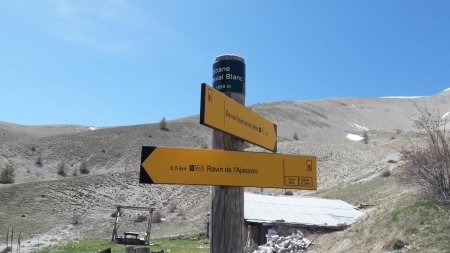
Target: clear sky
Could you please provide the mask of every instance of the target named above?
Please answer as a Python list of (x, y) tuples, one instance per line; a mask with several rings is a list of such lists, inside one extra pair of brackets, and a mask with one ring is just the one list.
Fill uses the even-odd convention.
[(287, 100), (306, 100), (336, 97), (363, 97), (432, 95), (450, 87), (450, 1), (377, 0), (329, 1), (296, 0), (274, 1), (263, 0), (253, 1), (141, 1), (110, 0), (98, 1), (2, 0), (0, 6), (0, 120), (22, 124), (78, 124), (96, 126), (126, 125), (157, 122), (163, 117), (170, 119), (199, 114), (201, 82), (212, 83), (212, 62), (217, 55), (228, 53), (241, 55), (246, 61), (247, 92), (246, 104)]

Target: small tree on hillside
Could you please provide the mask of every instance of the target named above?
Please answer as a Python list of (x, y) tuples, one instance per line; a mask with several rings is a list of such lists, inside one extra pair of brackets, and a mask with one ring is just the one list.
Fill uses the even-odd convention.
[(61, 176), (66, 177), (67, 175), (67, 170), (66, 166), (64, 162), (60, 162), (58, 165), (57, 170), (57, 174)]
[(295, 132), (293, 136), (294, 141), (295, 140), (299, 140), (299, 138), (296, 132)]
[(440, 201), (450, 201), (450, 149), (448, 136), (446, 136), (446, 130), (445, 126), (447, 122), (446, 119), (442, 119), (438, 114), (433, 114), (426, 108), (417, 107), (420, 113), (420, 118), (415, 122), (420, 134), (425, 142), (424, 145), (413, 144), (411, 147), (403, 149), (401, 153), (401, 160), (405, 162), (403, 166), (404, 172), (401, 178), (403, 182), (417, 184), (421, 186), (424, 191), (433, 198)]
[(39, 167), (43, 167), (42, 157), (40, 155), (36, 158), (35, 165)]
[(159, 211), (155, 211), (153, 214), (152, 218), (152, 222), (155, 223), (161, 223), (163, 215), (162, 217), (162, 215)]
[(5, 168), (4, 167), (0, 173), (0, 183), (5, 184), (9, 184), (14, 183), (15, 179), (15, 171), (14, 167), (10, 164), (7, 164)]
[(365, 144), (369, 144), (369, 136), (367, 131), (364, 131), (363, 134), (363, 139)]
[(163, 117), (159, 123), (159, 126), (160, 130), (168, 131), (167, 125), (165, 117)]
[(86, 161), (82, 161), (79, 166), (79, 170), (81, 174), (88, 174), (90, 173), (90, 169), (89, 169)]

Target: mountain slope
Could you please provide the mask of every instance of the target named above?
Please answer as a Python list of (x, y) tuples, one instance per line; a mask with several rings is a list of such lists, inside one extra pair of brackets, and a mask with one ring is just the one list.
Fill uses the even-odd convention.
[(426, 106), (431, 110), (439, 110), (441, 116), (450, 111), (450, 89), (434, 96), (429, 97), (407, 98), (350, 98), (328, 99), (309, 101), (296, 101), (274, 102), (252, 106), (253, 110), (270, 119), (276, 123), (278, 127), (278, 134), (281, 139), (291, 139), (296, 132), (300, 139), (314, 140), (321, 139), (325, 140), (330, 139), (344, 139), (347, 133), (360, 133), (365, 130), (386, 131), (390, 131), (398, 129), (405, 131), (410, 131), (414, 130), (414, 124), (413, 120), (418, 118), (419, 116), (416, 106)]
[[(0, 169), (10, 163), (16, 170), (16, 184), (0, 186), (0, 230), (13, 226), (23, 233), (24, 238), (28, 238), (30, 246), (37, 241), (51, 243), (51, 239), (62, 240), (79, 236), (95, 236), (108, 237), (111, 232), (113, 220), (110, 216), (116, 205), (155, 206), (166, 218), (165, 222), (155, 226), (155, 235), (159, 236), (203, 230), (208, 208), (209, 188), (200, 186), (156, 185), (138, 185), (138, 174), (140, 159), (140, 150), (142, 145), (201, 148), (210, 147), (212, 130), (198, 124), (198, 115), (167, 122), (168, 131), (160, 130), (158, 124), (152, 124), (94, 129), (86, 127), (71, 126), (66, 129), (55, 127), (27, 127), (6, 123), (0, 123), (1, 129), (10, 136), (0, 141)], [(320, 193), (332, 189), (335, 193), (346, 186), (371, 182), (383, 170), (395, 170), (399, 150), (415, 137), (413, 120), (419, 117), (416, 105), (427, 105), (430, 109), (438, 108), (441, 116), (450, 111), (450, 90), (434, 96), (408, 99), (400, 98), (382, 98), (372, 99), (356, 98), (328, 99), (312, 101), (287, 101), (253, 105), (252, 109), (278, 125), (279, 153), (314, 155), (318, 157), (318, 183)], [(351, 133), (360, 135), (368, 130), (370, 140), (368, 145), (347, 139), (346, 134)], [(267, 194), (284, 194), (282, 189), (262, 189), (246, 188), (247, 191), (263, 192)], [(80, 176), (79, 167), (85, 161), (91, 173)], [(65, 163), (67, 176), (57, 175), (59, 163)], [(264, 151), (250, 145), (248, 151)], [(293, 191), (295, 195), (312, 193), (303, 191)], [(293, 140), (294, 133), (298, 133), (299, 141)], [(0, 233), (0, 242), (4, 241), (5, 235)], [(127, 225), (138, 225), (129, 220)], [(74, 225), (74, 217), (79, 221)]]
[(94, 128), (90, 127), (71, 125), (51, 125), (33, 126), (29, 126), (16, 124), (5, 122), (0, 121), (0, 143), (8, 141), (15, 141), (19, 139), (34, 138), (56, 135), (73, 133), (87, 131)]

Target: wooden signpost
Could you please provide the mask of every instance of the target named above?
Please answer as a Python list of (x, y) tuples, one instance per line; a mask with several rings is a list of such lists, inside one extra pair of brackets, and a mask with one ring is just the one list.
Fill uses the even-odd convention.
[[(210, 253), (233, 252), (242, 252), (244, 248), (244, 236), (243, 232), (244, 222), (244, 187), (228, 186), (229, 187), (220, 186), (212, 186), (211, 191), (209, 239), (210, 245)], [(213, 87), (241, 104), (245, 105), (245, 62), (243, 58), (233, 55), (225, 55), (216, 57), (213, 67)], [(224, 132), (217, 130), (213, 130), (212, 149), (239, 151), (243, 149), (241, 142), (238, 138)]]
[(274, 152), (277, 150), (277, 129), (276, 125), (245, 107), (245, 63), (243, 58), (235, 55), (223, 55), (216, 58), (213, 67), (213, 88), (203, 83), (201, 90), (201, 104), (200, 123), (213, 128), (212, 150), (190, 149), (146, 146), (142, 147), (140, 178), (140, 183), (161, 184), (187, 184), (212, 185), (211, 193), (210, 228), (210, 253), (216, 253), (243, 252), (244, 246), (243, 240), (244, 212), (244, 186), (301, 189), (313, 190), (317, 189), (317, 177), (316, 158), (312, 156), (303, 156), (250, 152), (242, 152), (242, 139)]

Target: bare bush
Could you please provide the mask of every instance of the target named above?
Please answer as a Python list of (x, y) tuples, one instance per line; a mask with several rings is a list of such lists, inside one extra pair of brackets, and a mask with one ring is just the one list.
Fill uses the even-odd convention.
[(363, 134), (363, 140), (365, 144), (369, 144), (369, 138), (368, 131), (364, 131)]
[(169, 128), (168, 130), (167, 125), (165, 117), (163, 117), (159, 123), (159, 126), (160, 130), (169, 131)]
[(159, 223), (161, 222), (163, 217), (161, 213), (159, 211), (155, 211), (153, 214), (152, 218), (152, 222), (155, 223)]
[(177, 214), (177, 216), (181, 217), (182, 220), (185, 220), (186, 219), (186, 215), (184, 210), (182, 209), (178, 209)]
[(177, 216), (184, 216), (185, 214), (184, 210), (182, 209), (178, 209), (177, 214)]
[(124, 211), (120, 210), (119, 212), (115, 211), (111, 213), (110, 217), (114, 217), (114, 218), (118, 216), (121, 217), (125, 215)]
[(0, 183), (5, 184), (9, 184), (14, 183), (15, 179), (15, 171), (14, 167), (10, 164), (7, 164), (5, 168), (3, 168), (0, 174)]
[(67, 170), (66, 166), (64, 162), (60, 162), (58, 165), (57, 170), (57, 174), (61, 176), (66, 177), (67, 175)]
[(147, 220), (147, 216), (140, 214), (135, 218), (134, 222), (141, 223), (139, 222), (143, 222)]
[(380, 174), (381, 177), (387, 177), (391, 176), (391, 172), (389, 168), (387, 168), (383, 170)]
[(290, 190), (285, 190), (283, 194), (284, 195), (288, 196), (292, 196), (295, 194)]
[(90, 173), (90, 169), (89, 169), (86, 161), (82, 161), (79, 166), (79, 170), (81, 174), (88, 174)]
[(0, 252), (3, 253), (7, 253), (12, 252), (12, 247), (10, 246), (8, 246), (1, 251)]
[(403, 182), (420, 185), (426, 194), (439, 201), (450, 201), (450, 153), (449, 140), (446, 134), (446, 130), (445, 126), (447, 121), (439, 116), (439, 113), (433, 114), (426, 108), (416, 106), (420, 113), (420, 117), (415, 123), (421, 137), (425, 140), (425, 145), (413, 144), (411, 147), (403, 149), (400, 156), (403, 163), (404, 172), (401, 178)]
[(39, 167), (43, 167), (42, 157), (40, 156), (39, 156), (36, 158), (35, 165)]
[(177, 208), (175, 204), (172, 202), (171, 202), (168, 207), (168, 212), (170, 213), (174, 213)]
[(71, 224), (75, 226), (78, 225), (82, 224), (81, 223), (81, 215), (78, 215), (76, 214), (72, 216)]
[(407, 246), (407, 244), (401, 240), (397, 238), (391, 238), (387, 240), (387, 241), (383, 247), (384, 250), (399, 250)]

